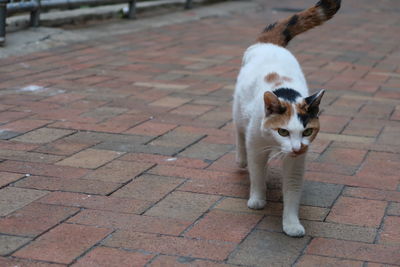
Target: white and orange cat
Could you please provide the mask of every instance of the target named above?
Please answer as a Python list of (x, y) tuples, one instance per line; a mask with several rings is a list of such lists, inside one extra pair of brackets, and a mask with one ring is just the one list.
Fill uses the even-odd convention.
[(298, 61), (285, 47), (294, 36), (321, 24), (332, 17), (340, 7), (340, 0), (321, 0), (313, 7), (270, 25), (260, 35), (257, 43), (249, 47), (244, 54), (242, 66), (238, 77), (234, 95), (233, 116), (236, 128), (237, 143), (237, 160), (240, 167), (248, 166), (250, 181), (250, 194), (247, 207), (254, 209), (262, 209), (266, 204), (266, 188), (265, 169), (272, 150), (278, 150), (278, 153), (283, 155), (283, 183), (282, 187), (284, 207), (283, 214), (283, 230), (287, 235), (297, 237), (305, 235), (305, 231), (299, 220), (298, 215), (303, 179), (305, 158), (308, 147), (319, 131), (319, 107), (324, 89), (310, 96), (306, 81)]

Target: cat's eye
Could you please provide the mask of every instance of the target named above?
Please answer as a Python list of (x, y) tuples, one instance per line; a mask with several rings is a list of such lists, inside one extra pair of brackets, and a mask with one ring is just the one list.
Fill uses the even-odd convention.
[(313, 128), (307, 128), (307, 129), (303, 131), (303, 136), (308, 137), (306, 136), (311, 136), (313, 132)]
[(283, 136), (284, 137), (289, 136), (289, 134), (290, 134), (288, 130), (280, 128), (278, 130), (279, 135)]

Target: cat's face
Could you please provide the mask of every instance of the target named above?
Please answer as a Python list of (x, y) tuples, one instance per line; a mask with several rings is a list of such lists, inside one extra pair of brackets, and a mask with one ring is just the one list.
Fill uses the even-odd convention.
[(296, 91), (292, 92), (287, 88), (275, 91), (275, 93), (267, 92), (264, 95), (264, 99), (266, 115), (262, 126), (264, 131), (268, 131), (280, 145), (281, 151), (292, 156), (296, 156), (306, 152), (310, 144), (315, 138), (320, 128), (318, 116), (319, 110), (319, 105), (324, 92), (323, 90), (313, 95), (303, 99)]

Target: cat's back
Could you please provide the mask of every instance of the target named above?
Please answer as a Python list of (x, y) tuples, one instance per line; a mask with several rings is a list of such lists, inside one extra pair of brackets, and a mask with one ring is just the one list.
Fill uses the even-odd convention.
[(268, 74), (275, 73), (282, 77), (286, 77), (290, 78), (290, 81), (282, 81), (281, 85), (298, 89), (300, 91), (307, 90), (305, 79), (297, 60), (291, 52), (285, 48), (269, 43), (258, 43), (249, 47), (244, 54), (242, 65), (237, 81), (235, 93), (237, 95), (245, 94), (247, 98), (251, 98), (268, 90), (273, 90), (273, 84), (268, 85), (266, 78)]
[(269, 43), (258, 43), (249, 47), (245, 52), (243, 58), (243, 62), (242, 66), (249, 66), (253, 65), (254, 66), (259, 64), (266, 65), (264, 64), (279, 65), (283, 62), (295, 64), (298, 64), (296, 59), (291, 52), (287, 49), (283, 47)]

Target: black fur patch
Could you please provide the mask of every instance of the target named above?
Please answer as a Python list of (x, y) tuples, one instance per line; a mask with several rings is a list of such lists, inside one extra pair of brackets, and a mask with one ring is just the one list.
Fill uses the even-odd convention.
[(289, 42), (292, 38), (291, 34), (288, 28), (286, 28), (282, 33), (284, 36), (286, 45), (288, 42), (289, 44)]
[(289, 26), (293, 26), (294, 25), (298, 22), (298, 17), (299, 19), (298, 15), (293, 15), (289, 21), (287, 25)]
[(289, 102), (296, 102), (296, 99), (302, 96), (296, 90), (289, 88), (279, 88), (273, 91), (273, 92), (276, 96), (285, 100)]
[(314, 6), (319, 7), (321, 7), (323, 10), (324, 14), (328, 17), (330, 17), (334, 15), (340, 7), (341, 3), (341, 0), (321, 0)]
[(311, 118), (308, 113), (306, 114), (300, 114), (298, 113), (297, 115), (300, 121), (301, 123), (302, 121), (303, 126), (306, 127), (306, 126), (311, 119)]
[(305, 114), (300, 114), (298, 113), (297, 115), (299, 119), (302, 123), (305, 128), (306, 126), (310, 120), (318, 117), (319, 109), (318, 107), (314, 107), (310, 109), (309, 109), (307, 113)]
[(274, 23), (269, 25), (264, 29), (264, 32), (270, 31), (271, 30), (276, 26), (277, 22)]

